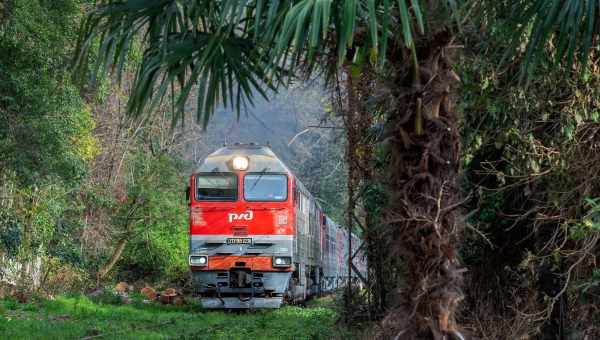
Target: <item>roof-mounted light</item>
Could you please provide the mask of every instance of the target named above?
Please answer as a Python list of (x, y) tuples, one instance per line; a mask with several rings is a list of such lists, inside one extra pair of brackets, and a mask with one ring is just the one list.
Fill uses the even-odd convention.
[(232, 162), (232, 166), (234, 170), (244, 171), (247, 170), (249, 163), (249, 159), (246, 157), (241, 156), (237, 156), (233, 158)]

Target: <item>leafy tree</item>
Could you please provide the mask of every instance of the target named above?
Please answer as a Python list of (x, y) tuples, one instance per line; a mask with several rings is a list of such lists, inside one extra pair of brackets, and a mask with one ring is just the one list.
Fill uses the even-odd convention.
[[(70, 64), (85, 6), (90, 2), (75, 0), (41, 1), (13, 0), (0, 5), (0, 124), (0, 276), (27, 291), (40, 288), (54, 293), (74, 285), (61, 279), (77, 281), (77, 288), (104, 264), (118, 253), (110, 267), (118, 265), (120, 277), (137, 279), (144, 273), (153, 273), (153, 279), (179, 280), (186, 266), (187, 240), (185, 231), (187, 214), (181, 191), (186, 166), (172, 144), (177, 138), (167, 135), (169, 122), (155, 126), (143, 125), (144, 120), (132, 120), (109, 110), (120, 111), (112, 102), (120, 96), (109, 81), (103, 77), (97, 87), (81, 89), (74, 84)], [(135, 41), (126, 60), (126, 68), (136, 64), (136, 50)], [(147, 152), (146, 137), (157, 148)], [(123, 235), (130, 237), (119, 251), (119, 245)]]
[[(91, 114), (77, 87), (71, 82), (68, 65), (74, 46), (71, 42), (77, 39), (76, 23), (82, 18), (81, 3), (75, 0), (43, 1), (13, 1), (3, 2), (0, 29), (0, 213), (0, 229), (2, 270), (8, 279), (20, 284), (20, 288), (30, 289), (37, 288), (43, 280), (47, 261), (52, 255), (74, 263), (78, 260), (73, 244), (76, 240), (76, 232), (70, 233), (63, 239), (59, 237), (61, 225), (76, 231), (80, 227), (78, 205), (73, 203), (74, 192), (87, 172), (89, 163), (100, 150), (93, 132), (95, 124)], [(21, 267), (20, 272), (10, 270)]]
[(167, 155), (152, 157), (140, 153), (134, 155), (127, 166), (126, 174), (127, 200), (124, 207), (133, 201), (140, 202), (134, 213), (128, 215), (129, 209), (122, 209), (115, 219), (122, 220), (128, 218), (133, 219), (130, 229), (123, 232), (130, 245), (124, 250), (123, 259), (119, 264), (121, 276), (128, 279), (155, 279), (170, 280), (181, 279), (188, 270), (187, 258), (188, 246), (187, 220), (188, 216), (185, 198), (181, 189), (187, 178), (184, 174), (186, 169), (185, 164)]
[(81, 179), (86, 170), (86, 161), (92, 159), (99, 150), (91, 132), (95, 125), (90, 111), (80, 96), (78, 90), (71, 82), (67, 67), (70, 56), (69, 42), (76, 38), (76, 31), (71, 29), (81, 16), (79, 2), (71, 0), (62, 0), (50, 2), (28, 1), (11, 1), (11, 16), (1, 24), (0, 31), (0, 127), (0, 168), (15, 173), (20, 182), (29, 185), (42, 182), (50, 177), (57, 177), (69, 181)]

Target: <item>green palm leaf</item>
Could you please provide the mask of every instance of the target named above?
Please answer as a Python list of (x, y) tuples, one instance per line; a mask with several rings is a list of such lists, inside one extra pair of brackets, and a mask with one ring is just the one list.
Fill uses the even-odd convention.
[(575, 61), (575, 57), (579, 56), (579, 65), (585, 65), (588, 61), (594, 38), (598, 35), (598, 19), (597, 15), (600, 2), (593, 0), (535, 0), (533, 1), (517, 1), (512, 3), (512, 8), (514, 20), (513, 28), (515, 32), (512, 49), (517, 51), (524, 40), (526, 46), (523, 56), (523, 71), (521, 79), (527, 78), (527, 72), (531, 73), (539, 62), (549, 50), (553, 54), (557, 64), (572, 65)]
[(91, 78), (110, 69), (115, 70), (119, 80), (135, 40), (140, 40), (144, 52), (136, 73), (128, 108), (133, 115), (140, 115), (157, 107), (172, 88), (177, 92), (174, 106), (177, 110), (176, 118), (182, 118), (187, 99), (196, 87), (197, 95), (197, 119), (206, 123), (218, 105), (227, 106), (239, 112), (247, 104), (252, 104), (254, 95), (267, 96), (267, 91), (275, 91), (303, 69), (308, 75), (334, 60), (338, 66), (345, 62), (349, 50), (370, 51), (373, 62), (383, 66), (389, 39), (400, 37), (408, 47), (414, 45), (415, 34), (422, 34), (425, 29), (424, 14), (419, 0), (220, 0), (199, 0), (189, 1), (167, 0), (105, 0), (98, 3), (82, 25), (75, 63), (81, 75), (92, 54), (98, 56)]

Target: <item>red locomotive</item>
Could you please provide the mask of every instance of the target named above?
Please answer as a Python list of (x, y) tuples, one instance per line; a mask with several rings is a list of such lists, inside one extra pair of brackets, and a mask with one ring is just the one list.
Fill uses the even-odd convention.
[[(251, 144), (236, 144), (218, 150), (207, 157), (190, 179), (189, 201), (190, 205), (190, 251), (189, 260), (194, 284), (200, 296), (204, 308), (278, 308), (284, 300), (301, 301), (309, 296), (335, 289), (347, 280), (348, 234), (324, 215), (320, 207), (302, 184), (268, 147)], [(357, 255), (354, 264), (363, 274), (367, 268), (362, 255)], [(353, 235), (352, 250), (358, 249), (359, 238)]]

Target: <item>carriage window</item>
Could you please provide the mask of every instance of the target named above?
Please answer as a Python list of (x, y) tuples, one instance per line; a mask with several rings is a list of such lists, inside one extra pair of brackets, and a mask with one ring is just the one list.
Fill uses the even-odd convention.
[(237, 201), (237, 176), (234, 174), (201, 174), (196, 177), (196, 199), (202, 201)]
[(244, 177), (244, 198), (248, 201), (285, 201), (287, 198), (287, 175), (261, 174), (249, 174)]

